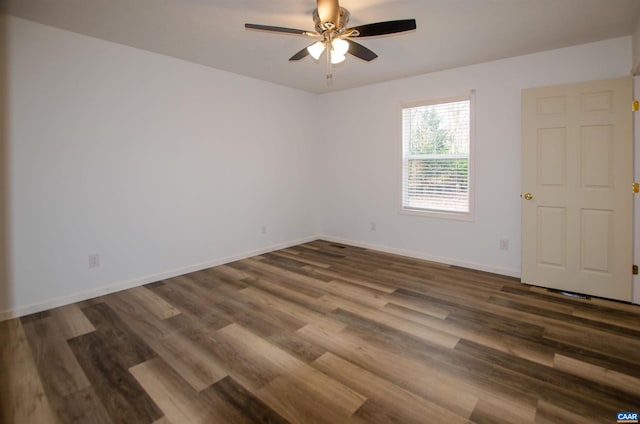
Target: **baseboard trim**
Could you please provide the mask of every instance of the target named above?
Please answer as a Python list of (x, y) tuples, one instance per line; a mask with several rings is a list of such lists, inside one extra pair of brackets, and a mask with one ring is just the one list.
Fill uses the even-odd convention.
[(167, 271), (104, 286), (97, 288), (20, 307), (10, 309), (0, 312), (0, 321), (11, 319), (78, 302), (132, 288), (153, 282), (174, 277), (243, 259), (313, 241), (319, 239), (394, 254), (488, 272), (519, 278), (521, 274), (519, 270), (489, 266), (482, 264), (413, 251), (326, 235), (317, 235), (272, 245), (261, 248), (203, 262)]
[(170, 278), (236, 261), (305, 243), (317, 240), (318, 236), (310, 236), (304, 238), (268, 246), (262, 248), (244, 252), (191, 265), (167, 271), (129, 280), (108, 285), (93, 289), (24, 306), (10, 309), (0, 312), (0, 322), (10, 319), (15, 318), (82, 301), (101, 296), (136, 287), (157, 281)]
[(413, 251), (395, 248), (387, 246), (368, 243), (326, 235), (322, 235), (318, 238), (335, 243), (339, 243), (398, 255), (456, 266), (492, 273), (518, 278), (521, 276), (520, 270), (490, 266), (473, 262), (465, 261), (453, 258), (439, 256), (427, 254), (420, 252)]

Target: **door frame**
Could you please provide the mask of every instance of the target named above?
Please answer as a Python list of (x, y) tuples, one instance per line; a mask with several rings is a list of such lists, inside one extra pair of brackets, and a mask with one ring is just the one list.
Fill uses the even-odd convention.
[[(640, 193), (634, 196), (634, 215), (633, 232), (634, 236), (633, 257), (633, 263), (640, 266)], [(640, 111), (634, 112), (633, 121), (634, 145), (634, 180), (640, 183)], [(636, 304), (640, 304), (640, 275), (633, 275), (633, 289), (632, 302)], [(640, 76), (634, 76), (633, 79), (634, 100), (640, 100)]]

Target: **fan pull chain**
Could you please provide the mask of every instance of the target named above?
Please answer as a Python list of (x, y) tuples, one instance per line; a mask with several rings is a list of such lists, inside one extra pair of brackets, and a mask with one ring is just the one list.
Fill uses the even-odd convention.
[(326, 49), (327, 55), (326, 53), (327, 61), (327, 68), (326, 81), (328, 86), (332, 86), (333, 81), (332, 70), (331, 54), (332, 48), (332, 44), (329, 42)]

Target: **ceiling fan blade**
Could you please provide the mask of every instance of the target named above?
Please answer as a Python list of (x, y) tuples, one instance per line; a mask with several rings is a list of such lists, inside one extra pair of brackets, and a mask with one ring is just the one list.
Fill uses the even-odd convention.
[(351, 40), (348, 39), (346, 40), (349, 44), (349, 48), (348, 53), (349, 53), (361, 59), (366, 61), (370, 61), (378, 57), (376, 53), (364, 46)]
[(289, 60), (290, 61), (295, 61), (300, 60), (304, 58), (309, 55), (309, 53), (306, 47), (305, 48), (301, 50), (292, 56)]
[(339, 24), (340, 7), (339, 6), (338, 0), (317, 0), (317, 5), (318, 15), (320, 19), (321, 23), (325, 23), (329, 22), (333, 23), (337, 28)]
[(251, 29), (265, 31), (294, 34), (301, 35), (307, 35), (308, 31), (296, 29), (282, 27), (254, 24), (246, 23), (245, 26), (246, 29)]
[(416, 29), (416, 23), (415, 19), (407, 19), (403, 20), (398, 20), (374, 23), (350, 28), (346, 31), (353, 30), (357, 30), (359, 33), (358, 37), (365, 37), (385, 35), (390, 34), (414, 30)]

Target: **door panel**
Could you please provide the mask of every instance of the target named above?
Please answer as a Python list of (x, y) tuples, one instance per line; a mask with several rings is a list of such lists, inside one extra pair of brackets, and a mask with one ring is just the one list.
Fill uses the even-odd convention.
[(542, 206), (537, 209), (538, 218), (537, 223), (538, 230), (537, 235), (537, 263), (546, 266), (554, 267), (566, 269), (566, 208), (558, 207), (548, 207)]
[(522, 211), (522, 282), (574, 292), (628, 301), (631, 301), (632, 229), (632, 194), (629, 188), (633, 175), (633, 147), (631, 103), (632, 86), (631, 77), (618, 79), (522, 90), (523, 107), (522, 172), (523, 193), (531, 193), (530, 201), (523, 198)]
[(538, 185), (550, 187), (548, 186), (562, 187), (566, 186), (566, 132), (564, 128), (546, 128), (544, 129), (538, 129), (537, 139), (538, 167)]

